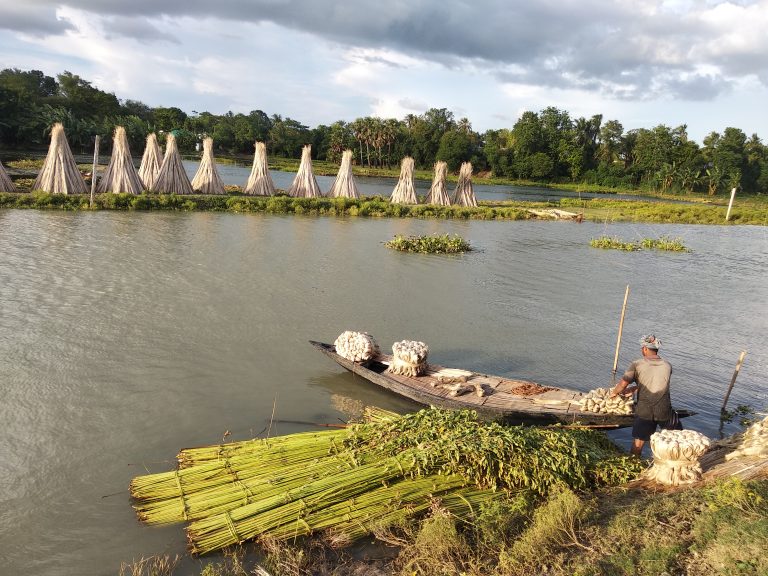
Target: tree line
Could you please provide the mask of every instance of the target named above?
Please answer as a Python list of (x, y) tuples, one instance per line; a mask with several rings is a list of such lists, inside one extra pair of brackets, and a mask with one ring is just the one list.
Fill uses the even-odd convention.
[(142, 151), (147, 133), (175, 133), (180, 150), (191, 153), (204, 136), (212, 136), (218, 153), (252, 156), (254, 141), (265, 141), (270, 156), (298, 158), (304, 145), (311, 144), (314, 159), (339, 162), (344, 149), (353, 149), (356, 164), (367, 167), (395, 167), (404, 156), (412, 156), (418, 167), (430, 169), (438, 159), (447, 162), (450, 171), (457, 171), (463, 161), (471, 161), (476, 172), (490, 172), (494, 177), (552, 183), (574, 182), (621, 188), (645, 188), (674, 193), (724, 193), (738, 185), (747, 193), (768, 193), (768, 148), (755, 133), (748, 137), (741, 129), (730, 127), (708, 134), (700, 145), (688, 138), (686, 125), (671, 127), (664, 125), (625, 131), (619, 120), (603, 121), (602, 115), (574, 118), (566, 111), (551, 106), (537, 112), (527, 111), (510, 127), (477, 133), (467, 118), (456, 119), (450, 110), (435, 107), (419, 115), (409, 114), (403, 119), (367, 117), (310, 128), (295, 119), (254, 110), (247, 114), (227, 112), (221, 115), (194, 111), (187, 113), (176, 107), (151, 107), (136, 100), (119, 100), (114, 94), (104, 92), (77, 75), (65, 71), (54, 78), (36, 70), (3, 69), (0, 73), (0, 145), (15, 151), (46, 148), (51, 125), (61, 121), (73, 150), (86, 153), (92, 150), (94, 137), (99, 134), (108, 145), (115, 126), (125, 127), (133, 154)]

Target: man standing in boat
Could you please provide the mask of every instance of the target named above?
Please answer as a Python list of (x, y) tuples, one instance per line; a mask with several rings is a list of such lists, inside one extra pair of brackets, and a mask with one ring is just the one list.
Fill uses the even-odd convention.
[(644, 445), (660, 425), (663, 429), (669, 427), (673, 414), (669, 390), (672, 367), (670, 363), (658, 356), (658, 352), (662, 342), (653, 335), (642, 336), (640, 341), (642, 357), (632, 362), (620, 381), (612, 391), (611, 397), (630, 394), (637, 391), (637, 400), (632, 435), (634, 440), (631, 453), (640, 457)]

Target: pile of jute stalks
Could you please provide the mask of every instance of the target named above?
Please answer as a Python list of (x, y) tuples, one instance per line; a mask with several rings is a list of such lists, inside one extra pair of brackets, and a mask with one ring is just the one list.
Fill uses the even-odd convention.
[(764, 419), (753, 424), (745, 431), (735, 437), (737, 443), (734, 451), (726, 455), (726, 460), (730, 460), (736, 458), (744, 456), (751, 456), (764, 457), (768, 456), (768, 416)]
[(428, 346), (423, 342), (407, 340), (403, 340), (392, 345), (393, 354), (393, 358), (389, 367), (389, 371), (396, 374), (414, 377), (423, 375), (427, 370)]
[(379, 348), (373, 337), (366, 332), (344, 331), (334, 342), (336, 353), (349, 360), (356, 362), (363, 362), (371, 359), (379, 354)]
[(650, 443), (654, 458), (653, 465), (644, 475), (648, 479), (667, 485), (675, 486), (697, 482), (701, 479), (702, 470), (698, 459), (707, 451), (711, 444), (710, 440), (701, 433), (691, 430), (662, 430), (651, 435)]
[(633, 410), (633, 401), (631, 396), (617, 396), (611, 399), (612, 388), (597, 388), (586, 394), (579, 402), (579, 406), (582, 411), (607, 414), (631, 415)]
[(634, 479), (644, 466), (640, 460), (627, 457), (601, 433), (584, 429), (509, 427), (479, 421), (474, 411), (452, 411), (430, 408), (406, 415), (369, 411), (366, 420), (345, 429), (303, 433), (181, 450), (177, 470), (135, 477), (129, 487), (139, 519), (152, 525), (188, 521), (187, 533), (191, 551), (202, 554), (253, 539), (292, 539), (298, 536), (317, 535), (333, 546), (344, 546), (380, 527), (406, 521), (438, 505), (460, 519), (471, 521), (484, 506), (499, 499), (522, 498), (529, 502), (544, 498), (551, 489), (563, 484), (580, 490)]

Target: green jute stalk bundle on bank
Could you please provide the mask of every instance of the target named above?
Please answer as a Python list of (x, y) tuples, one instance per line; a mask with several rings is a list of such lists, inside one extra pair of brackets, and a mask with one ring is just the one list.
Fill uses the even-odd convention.
[(189, 520), (187, 533), (192, 551), (202, 554), (255, 538), (283, 539), (324, 533), (333, 545), (341, 546), (384, 526), (425, 512), (436, 500), (461, 518), (470, 518), (481, 504), (514, 494), (532, 499), (543, 497), (555, 486), (565, 484), (573, 488), (588, 488), (625, 481), (636, 476), (644, 466), (638, 460), (625, 457), (604, 435), (593, 431), (558, 428), (509, 427), (479, 422), (473, 411), (450, 411), (431, 408), (400, 417), (380, 412), (344, 430), (296, 434), (268, 440), (255, 440), (184, 450), (178, 456), (185, 467), (175, 471), (136, 477), (130, 487), (140, 519), (153, 524)]
[(268, 169), (268, 163), (265, 143), (256, 141), (255, 144), (255, 150), (251, 173), (243, 189), (243, 195), (272, 196), (275, 194), (275, 186)]
[(146, 139), (146, 143), (139, 169), (138, 174), (146, 190), (153, 189), (154, 182), (158, 175), (163, 158), (157, 140), (155, 133), (150, 133)]
[(65, 135), (62, 123), (55, 123), (51, 131), (51, 140), (47, 156), (33, 186), (33, 190), (39, 190), (50, 193), (75, 194), (86, 194), (88, 190), (84, 180), (78, 169)]
[(2, 162), (0, 162), (0, 192), (15, 192), (15, 187), (11, 179), (3, 166)]
[(196, 173), (191, 182), (192, 189), (201, 194), (212, 195), (221, 195), (226, 194), (223, 182), (219, 174), (215, 161), (213, 151), (213, 139), (207, 136), (203, 141), (203, 153), (201, 162)]
[(118, 193), (141, 194), (145, 188), (133, 163), (125, 128), (121, 126), (117, 126), (114, 133), (112, 155), (109, 163), (96, 188), (97, 193), (113, 192)]
[(178, 149), (175, 136), (170, 132), (166, 139), (166, 149), (162, 164), (155, 180), (152, 185), (152, 190), (163, 193), (171, 194), (188, 195), (194, 192), (183, 165)]

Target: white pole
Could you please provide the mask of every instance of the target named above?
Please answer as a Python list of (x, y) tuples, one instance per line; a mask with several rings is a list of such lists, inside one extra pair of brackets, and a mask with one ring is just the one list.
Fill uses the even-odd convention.
[(93, 208), (94, 200), (94, 193), (96, 185), (96, 172), (98, 164), (99, 154), (100, 135), (95, 135), (95, 141), (92, 172), (91, 179), (90, 202), (89, 204), (90, 208)]
[(738, 187), (734, 187), (731, 192), (731, 195), (727, 211), (726, 218), (726, 223), (729, 219), (730, 215), (737, 188)]

